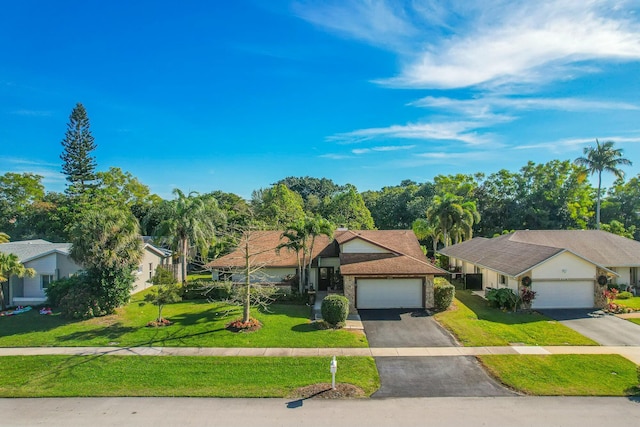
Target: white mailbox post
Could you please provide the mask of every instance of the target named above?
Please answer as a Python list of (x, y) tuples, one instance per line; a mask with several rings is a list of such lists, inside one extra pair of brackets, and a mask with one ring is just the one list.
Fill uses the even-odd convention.
[(337, 371), (337, 361), (335, 356), (333, 356), (330, 366), (330, 371), (332, 375), (332, 389), (336, 390), (335, 389), (335, 375)]

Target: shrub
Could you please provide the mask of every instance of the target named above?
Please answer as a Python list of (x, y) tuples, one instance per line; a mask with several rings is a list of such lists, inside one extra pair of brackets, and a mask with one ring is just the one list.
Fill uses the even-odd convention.
[(233, 286), (231, 282), (213, 282), (205, 280), (195, 280), (197, 281), (190, 282), (183, 286), (182, 300), (193, 300), (204, 299), (220, 301), (229, 299), (232, 293), (232, 288)]
[(435, 309), (438, 310), (443, 311), (449, 308), (452, 303), (455, 296), (455, 287), (444, 278), (434, 278), (434, 301)]
[(296, 291), (287, 290), (282, 288), (278, 288), (273, 297), (276, 303), (285, 304), (305, 304), (308, 300), (308, 295)]
[(615, 290), (619, 291), (620, 289), (620, 285), (613, 283), (608, 283), (607, 286), (607, 290), (611, 291), (615, 289)]
[(102, 316), (108, 314), (108, 312), (104, 307), (104, 302), (99, 300), (90, 290), (82, 286), (74, 286), (68, 293), (61, 298), (59, 306), (63, 317), (74, 319), (85, 319)]
[(63, 316), (75, 319), (84, 319), (113, 313), (117, 307), (127, 302), (129, 298), (132, 280), (131, 274), (121, 270), (114, 269), (109, 271), (99, 272), (92, 270), (84, 272), (70, 278), (56, 281), (47, 288), (46, 293), (50, 304), (59, 307)]
[(617, 295), (616, 299), (628, 299), (633, 298), (633, 294), (631, 292), (623, 291), (625, 292), (621, 292)]
[(86, 277), (82, 273), (71, 277), (60, 279), (51, 283), (45, 290), (48, 299), (48, 303), (53, 306), (58, 307), (60, 306), (62, 298), (66, 296), (69, 292), (69, 290), (86, 282)]
[(347, 298), (341, 295), (334, 294), (326, 297), (322, 302), (321, 311), (323, 319), (328, 323), (332, 325), (338, 325), (343, 323), (346, 321), (349, 311), (349, 302)]
[(500, 288), (498, 289), (492, 289), (487, 292), (486, 297), (488, 301), (490, 306), (501, 309), (506, 310), (511, 310), (515, 308), (518, 298), (516, 294), (509, 288)]

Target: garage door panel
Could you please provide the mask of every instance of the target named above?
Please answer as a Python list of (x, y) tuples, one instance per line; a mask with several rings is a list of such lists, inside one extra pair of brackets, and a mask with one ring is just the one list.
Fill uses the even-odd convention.
[(593, 308), (595, 304), (594, 301), (594, 285), (592, 281), (571, 281), (539, 282), (534, 280), (530, 288), (536, 292), (536, 296), (532, 304), (532, 308), (536, 309), (565, 308)]
[(357, 284), (357, 308), (364, 309), (403, 308), (419, 308), (423, 307), (423, 302), (422, 279), (417, 278), (407, 279), (358, 279)]

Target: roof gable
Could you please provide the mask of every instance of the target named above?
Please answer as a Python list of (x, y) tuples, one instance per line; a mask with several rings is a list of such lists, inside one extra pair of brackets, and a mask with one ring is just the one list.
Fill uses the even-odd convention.
[(594, 230), (526, 230), (504, 235), (490, 239), (482, 238), (476, 238), (439, 250), (442, 254), (472, 263), (479, 266), (491, 269), (510, 276), (516, 277), (558, 255), (563, 252), (569, 252), (593, 264), (610, 271), (607, 267), (634, 266), (640, 266), (640, 242), (631, 240), (602, 231)]
[(19, 241), (0, 244), (0, 252), (7, 253), (11, 253), (16, 255), (21, 263), (24, 263), (50, 254), (56, 252), (66, 256), (70, 255), (71, 243), (53, 243), (42, 240), (32, 240), (30, 241)]
[[(415, 234), (410, 230), (339, 230), (334, 233), (334, 240), (324, 236), (317, 236), (311, 260), (317, 260), (318, 257), (335, 257), (340, 256), (341, 274), (367, 275), (374, 274), (402, 274), (411, 275), (441, 274), (446, 272), (432, 265), (423, 254)], [(260, 231), (251, 233), (251, 240), (252, 264), (261, 264), (268, 267), (297, 267), (296, 252), (282, 248), (279, 252), (274, 249), (287, 240), (282, 238), (282, 231)], [(208, 264), (208, 268), (238, 268), (244, 266), (245, 258), (243, 248), (238, 248), (231, 253), (215, 260)], [(380, 251), (352, 252), (339, 254), (339, 246), (350, 242), (363, 242), (371, 248), (380, 248)], [(365, 247), (356, 245), (354, 247)]]

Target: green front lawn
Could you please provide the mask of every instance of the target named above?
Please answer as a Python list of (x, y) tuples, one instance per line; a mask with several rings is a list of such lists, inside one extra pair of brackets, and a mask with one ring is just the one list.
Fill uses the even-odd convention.
[[(0, 358), (0, 397), (87, 397), (110, 396), (178, 396), (225, 397), (288, 397), (296, 388), (318, 383), (331, 383), (329, 370), (330, 358), (324, 357), (287, 358), (269, 357), (182, 357), (160, 356), (16, 356)], [(336, 382), (353, 384), (363, 389), (368, 396), (379, 388), (380, 383), (374, 360), (367, 357), (339, 357)]]
[(640, 325), (640, 318), (627, 318), (629, 319), (625, 319), (633, 323), (637, 323), (636, 324)]
[(632, 297), (634, 298), (624, 299), (617, 299), (616, 298), (615, 303), (621, 306), (623, 306), (631, 308), (638, 310), (640, 310), (640, 297)]
[(165, 306), (162, 315), (175, 323), (171, 326), (160, 328), (146, 328), (147, 322), (157, 317), (157, 307), (143, 302), (144, 292), (134, 295), (131, 302), (114, 315), (82, 321), (71, 321), (63, 318), (57, 313), (50, 315), (39, 315), (37, 310), (14, 316), (0, 318), (0, 347), (55, 346), (115, 346), (234, 347), (290, 347), (297, 348), (328, 347), (368, 347), (364, 333), (344, 330), (319, 330), (308, 320), (310, 307), (297, 305), (271, 305), (271, 313), (264, 313), (254, 310), (252, 314), (264, 324), (262, 330), (250, 333), (233, 333), (226, 330), (224, 325), (240, 317), (240, 309), (222, 304), (203, 301), (188, 301)]
[(478, 357), (493, 375), (506, 385), (527, 394), (536, 395), (573, 396), (623, 396), (640, 395), (638, 371), (634, 363), (618, 355), (493, 355)]
[(519, 313), (505, 312), (489, 307), (486, 301), (468, 291), (457, 290), (454, 305), (450, 310), (436, 314), (435, 318), (447, 329), (453, 333), (464, 346), (504, 346), (516, 343), (531, 345), (596, 345), (598, 344), (567, 327), (547, 317), (537, 313)]

